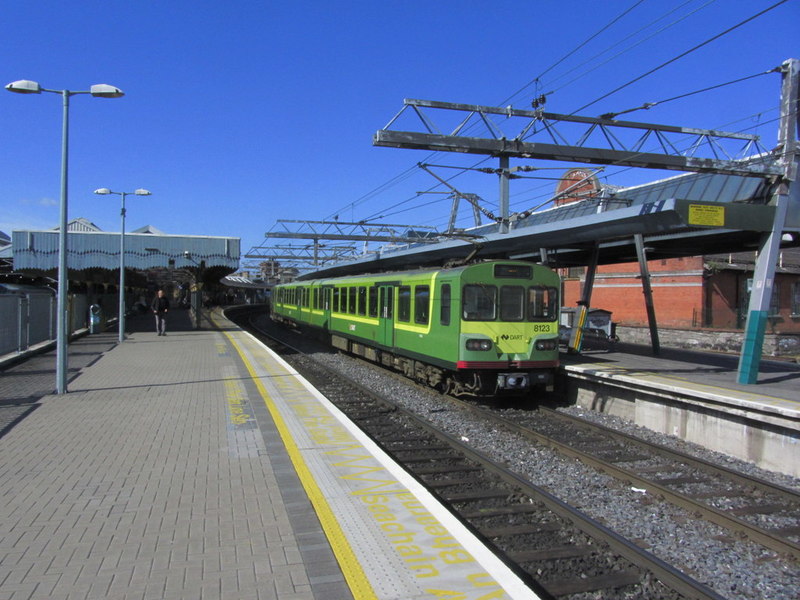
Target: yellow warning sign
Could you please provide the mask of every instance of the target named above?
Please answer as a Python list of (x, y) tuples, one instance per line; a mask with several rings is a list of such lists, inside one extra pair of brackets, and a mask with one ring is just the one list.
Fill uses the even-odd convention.
[(709, 205), (689, 204), (688, 225), (708, 226), (723, 227), (725, 223), (725, 207), (718, 205)]

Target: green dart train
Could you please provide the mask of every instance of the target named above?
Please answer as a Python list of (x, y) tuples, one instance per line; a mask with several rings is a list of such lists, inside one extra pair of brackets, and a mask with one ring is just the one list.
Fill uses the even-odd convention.
[(521, 261), (487, 261), (453, 268), (424, 269), (293, 282), (276, 286), (272, 293), (271, 315), (274, 320), (318, 333), (334, 347), (404, 373), (408, 377), (459, 396), (484, 396), (527, 391), (535, 387), (552, 389), (555, 370), (558, 365), (558, 342), (560, 278), (557, 273), (543, 266)]

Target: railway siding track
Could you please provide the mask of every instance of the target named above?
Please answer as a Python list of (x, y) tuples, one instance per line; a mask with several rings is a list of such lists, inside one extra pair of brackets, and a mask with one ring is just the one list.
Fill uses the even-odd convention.
[(721, 599), (716, 593), (538, 487), (425, 421), (357, 383), (294, 350), (288, 358), (304, 376), (458, 515), (546, 598), (689, 598)]

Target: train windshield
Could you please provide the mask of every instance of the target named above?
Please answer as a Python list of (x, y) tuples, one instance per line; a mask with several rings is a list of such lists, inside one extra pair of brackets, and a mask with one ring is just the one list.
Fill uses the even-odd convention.
[(464, 286), (463, 293), (463, 316), (464, 320), (475, 321), (492, 321), (496, 319), (497, 296), (497, 290), (496, 286), (490, 285), (474, 285), (470, 284)]
[(521, 286), (502, 286), (500, 292), (500, 321), (523, 321), (525, 317), (525, 289)]
[(499, 320), (505, 322), (538, 321), (552, 321), (557, 318), (559, 303), (558, 291), (555, 287), (533, 286), (526, 288), (522, 286), (503, 286), (498, 290), (497, 286), (468, 284), (464, 286), (462, 299), (463, 319), (469, 321), (492, 321)]
[(533, 321), (552, 321), (556, 319), (558, 314), (559, 300), (558, 290), (552, 287), (538, 286), (529, 287), (528, 294), (528, 320)]

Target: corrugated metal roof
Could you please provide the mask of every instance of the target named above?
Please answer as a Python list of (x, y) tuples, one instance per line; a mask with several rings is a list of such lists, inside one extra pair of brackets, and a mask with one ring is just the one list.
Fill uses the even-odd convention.
[(151, 225), (147, 225), (133, 230), (132, 229), (131, 233), (139, 233), (157, 235), (165, 235), (164, 232), (156, 228)]
[[(137, 233), (125, 233), (126, 252), (126, 267), (134, 269), (144, 269), (168, 266), (168, 260), (173, 259), (175, 268), (194, 267), (204, 260), (207, 267), (220, 266), (238, 269), (240, 256), (240, 238), (200, 236), (174, 236)], [(105, 268), (114, 269), (119, 267), (120, 234), (101, 232), (68, 232), (67, 239), (68, 254), (67, 261), (69, 269)], [(58, 267), (58, 231), (12, 231), (12, 244), (15, 270), (34, 269), (48, 270)], [(186, 257), (185, 252), (189, 252), (191, 258)]]
[[(67, 223), (67, 231), (70, 232), (76, 231), (77, 232), (100, 232), (102, 231), (97, 225), (85, 218), (81, 217), (72, 220)], [(57, 226), (52, 229), (56, 232), (61, 228)]]
[(256, 282), (245, 277), (232, 275), (221, 278), (220, 283), (228, 287), (240, 288), (263, 289), (269, 289), (273, 287), (271, 284), (263, 281)]

